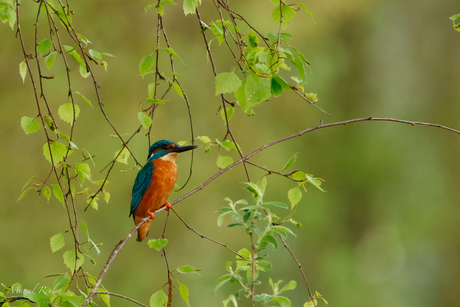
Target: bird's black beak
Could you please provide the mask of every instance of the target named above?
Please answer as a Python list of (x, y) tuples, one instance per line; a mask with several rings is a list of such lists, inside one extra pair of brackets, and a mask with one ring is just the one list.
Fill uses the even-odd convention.
[(186, 145), (184, 146), (180, 146), (172, 148), (171, 148), (170, 152), (178, 152), (176, 153), (184, 152), (190, 150), (192, 150), (198, 147), (199, 146), (193, 145)]

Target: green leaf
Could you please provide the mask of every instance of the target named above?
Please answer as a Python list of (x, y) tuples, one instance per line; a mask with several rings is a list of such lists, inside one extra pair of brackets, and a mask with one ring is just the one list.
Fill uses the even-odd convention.
[(164, 307), (167, 305), (168, 299), (167, 295), (166, 294), (163, 290), (159, 290), (153, 294), (152, 295), (150, 298), (150, 302), (149, 303), (150, 307)]
[(286, 239), (288, 234), (295, 236), (295, 234), (288, 228), (284, 226), (276, 225), (277, 226), (272, 226), (273, 231), (277, 234), (281, 235), (282, 237)]
[(274, 202), (265, 202), (260, 205), (266, 207), (270, 206), (279, 207), (279, 208), (288, 209), (288, 207), (285, 203), (277, 202), (276, 202), (272, 201)]
[(311, 175), (306, 174), (306, 176), (307, 180), (317, 188), (323, 192), (325, 192), (321, 187), (321, 185), (322, 181), (316, 178), (315, 178)]
[[(114, 157), (117, 157), (116, 161), (124, 164), (128, 164), (128, 159), (130, 155), (130, 153), (126, 147), (125, 147), (121, 150), (121, 149), (116, 152), (115, 153)], [(121, 151), (121, 153), (119, 152)]]
[(225, 111), (226, 111), (228, 120), (231, 120), (232, 116), (233, 118), (234, 110), (236, 108), (232, 107), (227, 107), (226, 105), (225, 110), (223, 107), (221, 110), (221, 116), (225, 123), (226, 121)]
[(159, 251), (163, 248), (168, 244), (168, 239), (150, 239), (148, 242), (149, 247), (152, 248), (157, 249), (155, 250)]
[(68, 23), (70, 22), (71, 24), (72, 20), (72, 16), (68, 8), (60, 5), (58, 7), (58, 12), (59, 20), (62, 24), (66, 26), (66, 28), (71, 28), (71, 25)]
[(46, 159), (51, 163), (52, 163), (50, 155), (50, 149), (51, 147), (52, 159), (55, 165), (56, 165), (62, 161), (67, 152), (67, 146), (57, 141), (53, 142), (49, 143), (51, 144), (45, 143), (43, 146), (43, 153)]
[(294, 187), (288, 191), (288, 198), (291, 204), (291, 209), (293, 209), (295, 205), (297, 205), (300, 201), (302, 197), (302, 193), (299, 187)]
[(70, 275), (67, 273), (66, 273), (59, 275), (54, 281), (53, 285), (54, 285), (53, 289), (59, 290), (63, 289), (70, 283), (71, 279)]
[(266, 176), (263, 176), (256, 184), (259, 188), (262, 193), (262, 195), (265, 194), (266, 188), (268, 183), (267, 178)]
[(271, 81), (271, 93), (276, 97), (280, 96), (282, 92), (282, 88), (280, 84), (275, 80), (277, 79), (272, 78)]
[(266, 35), (268, 39), (272, 42), (278, 42), (278, 39), (280, 39), (281, 43), (286, 43), (290, 41), (293, 37), (291, 34), (287, 33), (280, 33), (282, 34), (276, 33), (267, 33)]
[(263, 239), (263, 241), (265, 241), (273, 245), (274, 249), (277, 249), (278, 245), (278, 243), (276, 239), (271, 235), (266, 235)]
[(251, 30), (248, 35), (248, 40), (250, 49), (251, 48), (256, 48), (258, 46), (259, 42), (259, 40), (254, 30)]
[(227, 72), (218, 74), (215, 78), (216, 94), (217, 95), (221, 94), (228, 93), (236, 92), (241, 85), (241, 81), (237, 75), (232, 71), (233, 72)]
[(80, 55), (75, 49), (76, 48), (67, 45), (63, 45), (64, 48), (68, 54), (70, 54), (73, 59), (81, 66), (86, 69), (86, 65), (84, 61), (82, 59)]
[(65, 241), (63, 233), (62, 232), (55, 235), (50, 238), (50, 243), (51, 249), (53, 253), (59, 250), (64, 247), (65, 243)]
[(14, 25), (16, 21), (16, 15), (15, 10), (11, 7), (13, 7), (13, 2), (11, 1), (2, 1), (5, 2), (9, 2), (10, 6), (6, 3), (0, 3), (0, 18), (4, 24), (5, 23), (8, 22), (12, 30), (15, 30)]
[[(147, 13), (148, 10), (152, 8), (158, 6), (154, 3), (149, 5), (148, 5), (144, 7), (145, 12)], [(160, 11), (158, 10), (159, 8), (156, 9), (159, 11), (157, 12), (161, 14), (159, 15), (163, 15), (163, 13), (160, 13)]]
[(282, 20), (281, 25), (283, 29), (286, 29), (288, 23), (293, 20), (296, 14), (296, 11), (290, 6), (283, 4), (282, 3), (281, 10), (280, 12), (280, 7), (278, 6), (273, 10), (272, 14), (272, 18), (276, 23), (280, 23), (281, 19), (281, 11), (283, 16)]
[(248, 259), (242, 259), (237, 255), (236, 254), (237, 261), (236, 259), (237, 269), (238, 269), (242, 267), (242, 266), (246, 266), (249, 261), (250, 261), (251, 253), (248, 249), (244, 248), (243, 248), (238, 251), (238, 254)]
[(88, 239), (89, 239), (89, 232), (85, 222), (83, 220), (80, 225), (80, 226), (84, 231)]
[(251, 213), (251, 211), (247, 211), (244, 215), (243, 218), (243, 222), (246, 223), (247, 223), (250, 217)]
[(294, 290), (296, 288), (297, 284), (297, 282), (293, 280), (292, 280), (278, 292), (279, 294), (289, 290)]
[(289, 299), (285, 297), (281, 296), (278, 296), (274, 298), (273, 301), (278, 303), (280, 306), (281, 307), (291, 307), (291, 303)]
[(51, 195), (51, 191), (48, 187), (44, 187), (43, 192), (42, 191), (43, 195), (47, 198), (47, 203), (49, 203), (49, 200)]
[(310, 63), (305, 57), (302, 52), (295, 48), (296, 47), (291, 46), (291, 47), (294, 51), (302, 60), (304, 62), (308, 65), (310, 66), (311, 65)]
[(290, 159), (285, 165), (282, 170), (283, 171), (284, 171), (294, 164), (297, 158), (297, 154), (299, 153), (297, 153), (293, 155)]
[(64, 205), (64, 196), (60, 186), (58, 185), (60, 184), (54, 184), (53, 187), (53, 193), (57, 200), (60, 202)]
[(451, 19), (449, 20), (456, 21), (459, 17), (460, 19), (460, 13), (455, 15), (454, 15), (448, 18)]
[(45, 63), (47, 66), (49, 70), (50, 70), (53, 64), (57, 54), (57, 51), (53, 51), (55, 52), (52, 52), (45, 57)]
[(253, 73), (252, 73), (246, 78), (245, 90), (246, 104), (246, 108), (251, 108), (262, 102), (267, 100), (271, 95), (271, 80), (267, 78), (260, 77)]
[[(254, 296), (254, 301), (258, 303), (260, 302), (261, 303), (265, 306), (266, 305), (273, 299), (273, 296), (269, 295), (270, 294), (262, 293), (264, 294), (259, 294)], [(282, 307), (284, 307), (283, 305)]]
[(30, 187), (28, 188), (21, 193), (21, 194), (16, 202), (16, 203), (23, 198), (33, 189), (36, 189), (32, 187)]
[(201, 0), (184, 0), (183, 2), (183, 6), (184, 14), (186, 15), (191, 14), (195, 14), (196, 8), (201, 4)]
[(151, 125), (153, 121), (148, 115), (143, 112), (138, 112), (138, 116), (139, 120), (143, 127), (147, 130)]
[(273, 76), (273, 79), (281, 86), (284, 91), (289, 91), (291, 89), (287, 82), (282, 78), (277, 75)]
[(211, 143), (211, 141), (209, 137), (207, 136), (199, 136), (196, 138), (205, 144)]
[(180, 295), (183, 300), (186, 304), (188, 306), (190, 306), (189, 301), (189, 294), (188, 289), (184, 284), (180, 283), (179, 284), (179, 289)]
[(260, 198), (260, 199), (262, 198), (264, 194), (262, 190), (257, 184), (250, 182), (243, 182), (239, 184), (247, 185), (246, 189), (253, 194), (253, 197), (257, 199)]
[(176, 269), (177, 272), (181, 274), (185, 274), (190, 273), (197, 274), (199, 275), (198, 271), (201, 271), (197, 269), (196, 269), (189, 265), (185, 265), (185, 266), (180, 267)]
[(233, 157), (227, 156), (221, 156), (219, 155), (216, 162), (217, 166), (222, 169), (227, 167), (233, 163), (234, 162), (232, 158)]
[(161, 0), (159, 5), (162, 6), (167, 6), (176, 5), (178, 4), (171, 0)]
[(232, 302), (233, 303), (233, 307), (238, 307), (238, 303), (236, 298), (232, 293), (228, 298), (222, 301), (223, 305), (223, 307), (227, 307), (229, 302)]
[(299, 55), (296, 59), (291, 61), (292, 64), (297, 68), (300, 79), (301, 77), (302, 82), (305, 82), (306, 78), (306, 74), (302, 58)]
[(233, 150), (237, 151), (237, 149), (234, 143), (235, 142), (229, 141), (231, 140), (222, 141), (222, 142), (216, 139), (216, 142), (222, 147), (228, 151)]
[(85, 179), (91, 180), (91, 169), (89, 165), (85, 163), (80, 163), (75, 165), (75, 170), (80, 180), (81, 184), (82, 186), (83, 184)]
[(49, 39), (45, 39), (39, 42), (38, 42), (37, 46), (37, 50), (43, 57), (43, 54), (47, 53), (51, 48), (53, 46), (53, 42)]
[(86, 45), (91, 44), (91, 42), (84, 36), (80, 34), (78, 34), (78, 37), (82, 43)]
[(292, 175), (293, 179), (301, 181), (305, 181), (306, 179), (306, 173), (299, 171), (296, 172)]
[[(73, 104), (70, 102), (64, 104), (59, 107), (58, 112), (59, 115), (61, 119), (70, 124), (73, 125), (74, 121), (78, 118), (80, 112), (80, 108), (77, 104)], [(74, 113), (74, 109), (75, 107), (75, 111)]]
[(102, 56), (115, 57), (114, 55), (106, 52), (102, 52), (100, 53)]
[(149, 103), (158, 104), (164, 104), (166, 101), (167, 100), (155, 99), (150, 98), (145, 102)]
[[(108, 307), (110, 307), (110, 295), (106, 294), (99, 294), (99, 296)], [(107, 292), (107, 290), (101, 285), (98, 289), (98, 291), (103, 292)]]
[(91, 107), (93, 107), (91, 101), (84, 96), (80, 93), (77, 91), (78, 92), (73, 92), (76, 94), (86, 101)]
[[(22, 292), (24, 297), (35, 303), (37, 307), (46, 307), (51, 305), (51, 300), (52, 296), (48, 294), (52, 291), (49, 287), (45, 286), (42, 287), (41, 286), (39, 291), (24, 291)], [(22, 307), (25, 305), (21, 305)], [(3, 307), (5, 306), (4, 304)]]
[(21, 119), (21, 124), (22, 128), (26, 134), (26, 135), (29, 134), (33, 133), (39, 130), (40, 128), (40, 124), (32, 118), (25, 116), (24, 115)]
[(139, 65), (139, 69), (143, 77), (144, 77), (147, 72), (149, 72), (154, 65), (155, 63), (155, 61), (153, 57), (149, 55), (148, 55), (144, 57), (143, 57)]
[(172, 83), (173, 86), (175, 90), (183, 100), (185, 100), (183, 92), (180, 86), (176, 83)]
[(225, 207), (217, 211), (217, 213), (221, 213), (218, 218), (217, 221), (218, 228), (219, 227), (221, 227), (223, 223), (224, 219), (226, 215), (232, 215), (238, 217), (238, 214), (236, 213), (230, 208)]
[(241, 223), (230, 223), (232, 224), (228, 224), (227, 227), (229, 228), (237, 226), (245, 226)]
[(24, 84), (25, 80), (27, 73), (27, 65), (26, 60), (23, 60), (19, 65), (19, 72), (21, 77), (23, 81)]
[(84, 256), (79, 252), (75, 253), (75, 250), (68, 250), (70, 251), (66, 251), (63, 255), (65, 265), (72, 271), (72, 275), (75, 269), (77, 270), (83, 265), (84, 261)]
[[(81, 66), (80, 64), (79, 69), (79, 71), (80, 75), (84, 78), (86, 78), (90, 76), (90, 72), (87, 70), (85, 66)], [(107, 67), (105, 66), (104, 66), (105, 68)]]
[[(218, 279), (218, 283), (216, 287), (214, 288), (213, 293), (213, 294), (223, 285), (228, 282), (232, 280), (232, 276), (229, 274), (225, 274), (227, 275), (224, 275)], [(231, 261), (227, 262), (227, 266), (230, 267), (231, 265)], [(236, 304), (235, 306), (237, 306)]]
[(108, 192), (104, 192), (104, 200), (108, 205), (110, 198), (110, 193)]
[[(316, 25), (316, 22), (310, 10), (308, 10), (304, 4), (300, 3), (298, 5), (302, 8), (313, 21)], [(459, 13), (458, 15), (460, 15)]]
[(102, 56), (100, 52), (99, 52), (95, 50), (91, 49), (90, 48), (89, 53), (94, 59), (98, 60), (102, 60)]
[(180, 61), (185, 64), (179, 57), (176, 52), (175, 52), (173, 48), (166, 48), (165, 50), (169, 53), (175, 57)]

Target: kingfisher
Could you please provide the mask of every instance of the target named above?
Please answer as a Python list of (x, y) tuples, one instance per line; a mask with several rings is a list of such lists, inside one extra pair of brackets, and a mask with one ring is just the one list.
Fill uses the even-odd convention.
[(143, 219), (150, 216), (149, 220), (139, 227), (138, 232), (137, 241), (140, 242), (144, 240), (148, 233), (151, 222), (155, 215), (154, 212), (164, 206), (171, 208), (171, 206), (167, 201), (175, 185), (177, 177), (177, 166), (175, 161), (179, 153), (197, 148), (196, 145), (181, 146), (176, 143), (169, 140), (160, 140), (150, 146), (148, 156), (148, 161), (137, 174), (132, 191), (132, 198), (129, 216), (133, 215), (133, 218), (136, 225)]

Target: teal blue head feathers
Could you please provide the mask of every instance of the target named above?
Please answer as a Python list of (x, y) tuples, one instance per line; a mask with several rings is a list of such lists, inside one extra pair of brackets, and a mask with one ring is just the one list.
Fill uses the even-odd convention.
[(175, 152), (178, 153), (194, 149), (198, 146), (194, 145), (191, 145), (181, 146), (176, 143), (169, 140), (159, 140), (150, 146), (149, 150), (148, 159), (151, 159), (153, 155), (154, 156), (155, 156), (154, 160), (155, 159), (159, 158), (169, 153)]

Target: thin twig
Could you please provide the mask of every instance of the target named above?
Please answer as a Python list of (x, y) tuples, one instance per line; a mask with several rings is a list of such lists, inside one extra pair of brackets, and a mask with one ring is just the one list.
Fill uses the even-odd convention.
[(117, 244), (115, 248), (110, 255), (107, 261), (99, 275), (94, 285), (92, 290), (82, 305), (82, 307), (84, 307), (88, 305), (92, 298), (96, 293), (101, 283), (104, 276), (108, 270), (111, 264), (121, 250), (129, 239), (138, 229), (138, 228), (150, 219), (150, 216), (147, 217), (141, 220), (141, 222), (134, 227), (124, 239)]
[(149, 306), (142, 303), (129, 297), (117, 293), (102, 291), (96, 291), (95, 294), (98, 295), (102, 295), (104, 294), (121, 298), (127, 300), (131, 301), (132, 302), (141, 306), (148, 307), (150, 307)]
[(179, 214), (172, 208), (171, 209), (186, 227), (193, 232), (202, 238), (206, 239), (219, 245), (227, 249), (236, 255), (242, 258), (245, 258), (237, 252), (226, 245), (216, 240), (202, 234), (197, 231), (185, 222)]
[(311, 292), (307, 279), (307, 278), (302, 267), (302, 266), (295, 256), (294, 254), (287, 244), (284, 239), (280, 234), (279, 237), (282, 242), (284, 246), (288, 251), (297, 265), (302, 275), (307, 288), (310, 299), (315, 305), (316, 307), (315, 299)]

